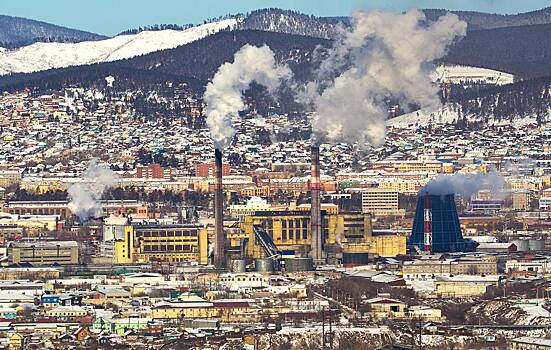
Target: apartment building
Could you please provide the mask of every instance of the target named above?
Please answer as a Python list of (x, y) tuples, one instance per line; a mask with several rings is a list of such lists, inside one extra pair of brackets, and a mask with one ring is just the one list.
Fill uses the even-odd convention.
[(167, 168), (163, 167), (159, 164), (153, 163), (155, 164), (150, 164), (146, 166), (138, 165), (136, 168), (136, 178), (154, 179), (173, 180), (173, 172), (171, 168)]
[[(198, 177), (214, 177), (215, 173), (215, 164), (216, 163), (213, 162), (209, 163), (197, 163), (195, 166), (195, 175)], [(222, 166), (222, 176), (229, 176), (230, 174), (230, 164), (228, 163), (223, 163)]]

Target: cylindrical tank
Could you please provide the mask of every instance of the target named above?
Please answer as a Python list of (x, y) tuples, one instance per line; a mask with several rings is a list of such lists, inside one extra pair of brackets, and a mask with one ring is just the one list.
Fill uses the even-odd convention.
[(284, 258), (285, 264), (285, 270), (288, 272), (294, 272), (313, 271), (314, 269), (313, 259), (311, 258), (286, 258), (285, 260)]
[(274, 267), (273, 260), (271, 259), (256, 259), (255, 262), (255, 271), (260, 272), (272, 272), (274, 271)]
[(529, 250), (529, 241), (524, 239), (516, 239), (518, 240), (513, 240), (512, 243), (517, 247), (517, 251), (520, 252), (524, 252)]
[(241, 259), (234, 259), (236, 260), (231, 260), (231, 271), (235, 273), (245, 272), (246, 270), (246, 265), (245, 260)]
[(344, 266), (350, 266), (367, 265), (369, 262), (369, 254), (367, 253), (343, 253), (343, 255), (342, 262)]
[(532, 251), (541, 251), (545, 250), (545, 241), (542, 239), (529, 239), (528, 242), (529, 250)]

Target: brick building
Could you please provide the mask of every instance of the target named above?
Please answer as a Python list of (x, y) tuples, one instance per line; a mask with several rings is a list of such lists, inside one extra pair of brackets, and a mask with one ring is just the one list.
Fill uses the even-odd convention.
[[(211, 163), (197, 163), (195, 166), (195, 173), (197, 177), (213, 177), (215, 173), (215, 163), (213, 162)], [(222, 176), (229, 176), (230, 174), (230, 167), (229, 163), (223, 163), (222, 166)]]
[(155, 164), (150, 164), (146, 166), (138, 165), (136, 169), (136, 178), (154, 179), (173, 180), (173, 173), (171, 168), (166, 168), (162, 167), (158, 164), (154, 163)]

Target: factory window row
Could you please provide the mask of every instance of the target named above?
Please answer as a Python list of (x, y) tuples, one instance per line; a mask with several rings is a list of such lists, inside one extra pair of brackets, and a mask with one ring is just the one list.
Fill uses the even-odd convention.
[(187, 252), (196, 251), (196, 247), (195, 247), (188, 245), (145, 245), (143, 246), (144, 252), (166, 251), (180, 251)]
[(301, 239), (301, 234), (303, 239), (307, 239), (308, 233), (309, 220), (301, 219), (292, 219), (288, 220), (281, 220), (282, 226), (282, 240), (293, 239)]
[(34, 258), (30, 257), (23, 257), (19, 259), (19, 262), (27, 262), (31, 263), (38, 262), (49, 262), (53, 263), (58, 262), (70, 262), (73, 260), (70, 258), (54, 257), (50, 258), (46, 257), (38, 257)]
[(140, 231), (136, 232), (136, 237), (172, 237), (187, 236), (191, 236), (195, 237), (199, 234), (198, 233), (196, 229), (192, 230), (171, 230), (149, 231)]
[(344, 237), (348, 239), (363, 239), (364, 237), (364, 235), (362, 234), (345, 234)]
[(61, 250), (53, 249), (39, 249), (27, 248), (23, 248), (21, 249), (20, 250), (20, 254), (31, 254), (29, 255), (36, 254), (71, 254), (71, 250), (59, 249)]

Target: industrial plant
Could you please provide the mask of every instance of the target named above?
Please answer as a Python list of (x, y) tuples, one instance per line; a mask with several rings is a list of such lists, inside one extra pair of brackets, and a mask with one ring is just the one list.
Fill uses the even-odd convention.
[(313, 271), (316, 266), (335, 265), (355, 266), (365, 264), (375, 257), (392, 257), (406, 253), (406, 237), (402, 235), (374, 235), (372, 228), (372, 217), (370, 213), (354, 212), (329, 213), (321, 208), (320, 150), (314, 145), (311, 149), (311, 166), (309, 186), (310, 200), (310, 210), (267, 210), (255, 211), (243, 217), (236, 227), (224, 225), (223, 220), (222, 157), (222, 151), (216, 150), (216, 174), (214, 199), (215, 217), (215, 247), (213, 260), (216, 267), (220, 269), (227, 267), (234, 272), (244, 272), (248, 270), (260, 272), (286, 271), (288, 272)]

